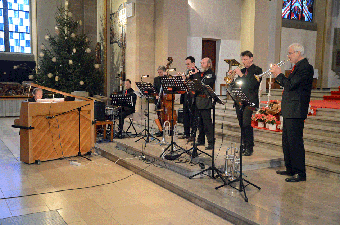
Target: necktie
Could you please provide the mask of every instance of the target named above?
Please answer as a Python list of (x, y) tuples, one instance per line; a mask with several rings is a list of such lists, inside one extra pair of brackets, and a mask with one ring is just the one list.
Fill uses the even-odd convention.
[(127, 89), (125, 92), (125, 95), (127, 95)]
[(248, 68), (246, 68), (245, 75), (249, 74), (248, 73)]
[(295, 69), (296, 65), (294, 65), (291, 71), (291, 74)]

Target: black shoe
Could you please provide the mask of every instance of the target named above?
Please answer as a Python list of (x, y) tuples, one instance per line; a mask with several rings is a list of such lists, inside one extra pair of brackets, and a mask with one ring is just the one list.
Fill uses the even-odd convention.
[(253, 153), (253, 151), (249, 149), (246, 149), (242, 155), (245, 156), (251, 156)]
[(195, 138), (193, 137), (188, 137), (187, 140), (187, 142), (193, 142)]
[[(199, 142), (195, 143), (196, 146), (205, 146), (205, 143), (203, 142)], [(191, 144), (193, 145), (194, 143)]]
[(163, 136), (163, 132), (160, 131), (154, 134), (156, 135), (154, 136), (158, 137), (162, 137)]
[(213, 150), (213, 145), (210, 145), (210, 144), (204, 149), (207, 150)]
[(193, 151), (191, 155), (193, 159), (194, 158), (198, 157), (198, 153), (196, 149), (194, 150)]
[(306, 175), (298, 174), (294, 174), (292, 177), (288, 178), (285, 179), (286, 182), (295, 182), (306, 181)]
[(181, 139), (188, 139), (190, 137), (188, 135), (184, 135), (177, 138)]
[(275, 172), (280, 175), (285, 175), (292, 176), (294, 175), (290, 172), (285, 170), (283, 171), (278, 170), (278, 171)]

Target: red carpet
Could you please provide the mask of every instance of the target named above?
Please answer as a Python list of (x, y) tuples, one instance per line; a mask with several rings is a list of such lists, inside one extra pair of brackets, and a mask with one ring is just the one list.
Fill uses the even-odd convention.
[(340, 85), (339, 87), (339, 91), (331, 91), (331, 95), (329, 96), (323, 96), (324, 100), (340, 100)]
[(311, 100), (310, 103), (311, 107), (314, 108), (327, 108), (336, 109), (340, 109), (340, 99), (338, 100)]

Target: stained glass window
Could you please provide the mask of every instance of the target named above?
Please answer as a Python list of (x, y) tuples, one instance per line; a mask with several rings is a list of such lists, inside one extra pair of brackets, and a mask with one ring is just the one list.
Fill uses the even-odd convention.
[(313, 16), (313, 6), (314, 0), (283, 0), (282, 14), (282, 18), (287, 19), (297, 20), (304, 21), (312, 22)]
[(0, 0), (0, 52), (4, 52), (5, 50), (4, 31), (4, 23), (3, 6), (3, 2), (4, 1)]
[(0, 51), (4, 51), (20, 53), (31, 53), (31, 46), (30, 23), (30, 11), (29, 0), (0, 0)]

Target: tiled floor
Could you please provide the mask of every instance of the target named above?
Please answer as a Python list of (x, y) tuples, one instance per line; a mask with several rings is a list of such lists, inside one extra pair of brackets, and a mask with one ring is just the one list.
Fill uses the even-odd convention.
[[(91, 156), (92, 162), (82, 158), (75, 159), (82, 164), (79, 166), (71, 165), (69, 159), (57, 160), (44, 162), (40, 165), (27, 165), (19, 161), (19, 140), (18, 131), (10, 127), (13, 123), (14, 118), (0, 118), (0, 219), (14, 217), (29, 214), (36, 215), (40, 212), (56, 211), (67, 224), (231, 224), (215, 215), (185, 200), (173, 193), (163, 188), (100, 156)], [(5, 224), (5, 220), (0, 220), (1, 221)]]

